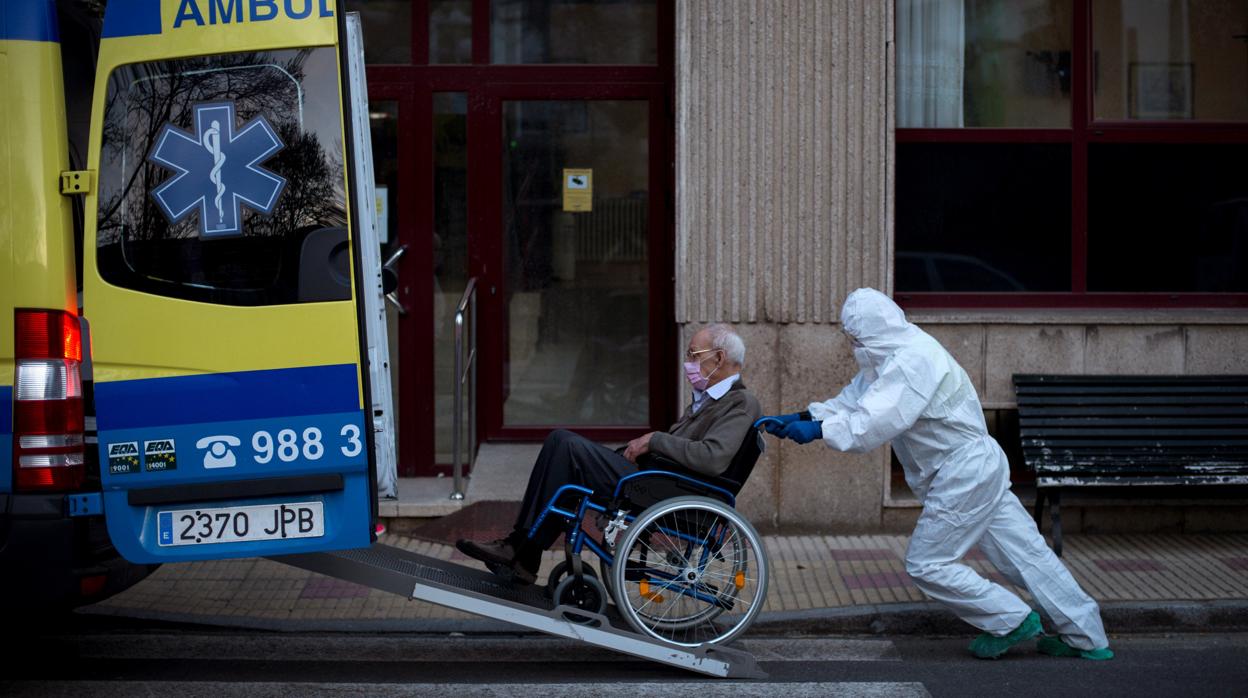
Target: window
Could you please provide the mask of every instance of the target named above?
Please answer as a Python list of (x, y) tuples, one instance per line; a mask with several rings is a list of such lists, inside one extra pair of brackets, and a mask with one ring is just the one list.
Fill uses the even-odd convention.
[(109, 78), (101, 153), (97, 262), (101, 277), (114, 285), (166, 296), (213, 303), (251, 306), (350, 298), (350, 259), (346, 231), (344, 160), (336, 52), (331, 47), (215, 56), (131, 65), (116, 70)]
[(565, 64), (653, 64), (657, 62), (656, 0), (491, 0), (491, 62), (506, 64), (560, 63)]
[(896, 292), (912, 306), (1038, 305), (1139, 305), (1248, 306), (1248, 177), (1241, 176), (1248, 149), (1248, 2), (1231, 0), (896, 0), (897, 55)]
[(413, 8), (410, 0), (347, 0), (346, 10), (359, 12), (364, 43), (366, 64), (407, 64), (413, 62), (411, 34)]
[(404, 66), (411, 65), (553, 65), (614, 65), (653, 66), (659, 64), (659, 27), (661, 14), (672, 7), (661, 7), (657, 0), (358, 0), (347, 0), (347, 10), (360, 12), (364, 32), (366, 61), (370, 65)]
[(1095, 118), (1108, 121), (1122, 120), (1243, 122), (1248, 120), (1248, 4), (1242, 0), (1127, 0), (1116, 2), (1094, 2), (1092, 8), (1092, 39), (1096, 74), (1093, 82)]

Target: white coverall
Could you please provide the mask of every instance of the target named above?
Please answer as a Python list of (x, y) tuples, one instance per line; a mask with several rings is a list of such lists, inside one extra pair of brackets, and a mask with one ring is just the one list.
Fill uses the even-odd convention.
[(1070, 647), (1088, 650), (1108, 647), (1097, 603), (1082, 590), (1048, 546), (1010, 487), (1007, 457), (987, 431), (980, 402), (968, 375), (936, 340), (906, 320), (903, 312), (889, 297), (872, 289), (859, 289), (848, 296), (840, 315), (845, 332), (862, 345), (853, 349), (860, 371), (840, 394), (826, 402), (808, 405), (812, 418), (822, 421), (823, 438), (830, 447), (843, 451), (866, 452), (890, 442), (904, 468), (906, 480), (923, 506), (904, 561), (907, 572), (924, 593), (951, 608), (961, 619), (995, 636), (1004, 636), (1021, 624), (1032, 609), (1016, 595), (960, 562), (975, 544), (1010, 582), (1028, 589), (1053, 628)]

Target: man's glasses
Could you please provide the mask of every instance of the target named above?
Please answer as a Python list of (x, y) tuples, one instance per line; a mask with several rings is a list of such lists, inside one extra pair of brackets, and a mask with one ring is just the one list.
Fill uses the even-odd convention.
[(696, 359), (697, 355), (702, 354), (709, 352), (718, 351), (715, 349), (711, 348), (695, 351), (686, 351), (685, 355), (685, 359), (691, 361)]

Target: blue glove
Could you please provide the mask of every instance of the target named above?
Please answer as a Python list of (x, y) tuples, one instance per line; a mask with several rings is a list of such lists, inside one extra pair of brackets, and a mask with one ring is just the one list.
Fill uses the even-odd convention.
[(761, 418), (754, 423), (755, 428), (762, 426), (767, 432), (777, 436), (781, 435), (785, 427), (791, 423), (810, 419), (810, 412), (804, 412), (785, 415), (771, 416), (765, 416)]
[(779, 435), (783, 438), (787, 438), (799, 444), (805, 444), (823, 437), (822, 422), (810, 421), (794, 421), (785, 426)]

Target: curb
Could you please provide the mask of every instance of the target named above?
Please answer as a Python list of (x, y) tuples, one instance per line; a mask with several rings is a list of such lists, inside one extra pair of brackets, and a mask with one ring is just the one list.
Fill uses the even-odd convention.
[[(856, 606), (761, 614), (748, 631), (754, 635), (823, 635), (838, 634), (861, 635), (961, 635), (975, 632), (973, 628), (943, 607), (932, 602)], [(1102, 619), (1108, 634), (1215, 632), (1248, 630), (1248, 600), (1233, 601), (1105, 602), (1100, 604)]]
[[(766, 637), (805, 635), (910, 635), (933, 636), (964, 635), (975, 631), (943, 607), (931, 602), (870, 605), (763, 613), (751, 627), (747, 635)], [(83, 620), (145, 621), (187, 626), (226, 628), (285, 633), (290, 632), (446, 634), (450, 633), (519, 635), (533, 632), (500, 621), (488, 619), (340, 619), (279, 620), (233, 616), (210, 616), (157, 612), (140, 609), (110, 608), (82, 608), (75, 613)], [(1248, 631), (1248, 600), (1227, 601), (1109, 602), (1101, 604), (1102, 619), (1110, 635), (1142, 633), (1180, 633)]]

